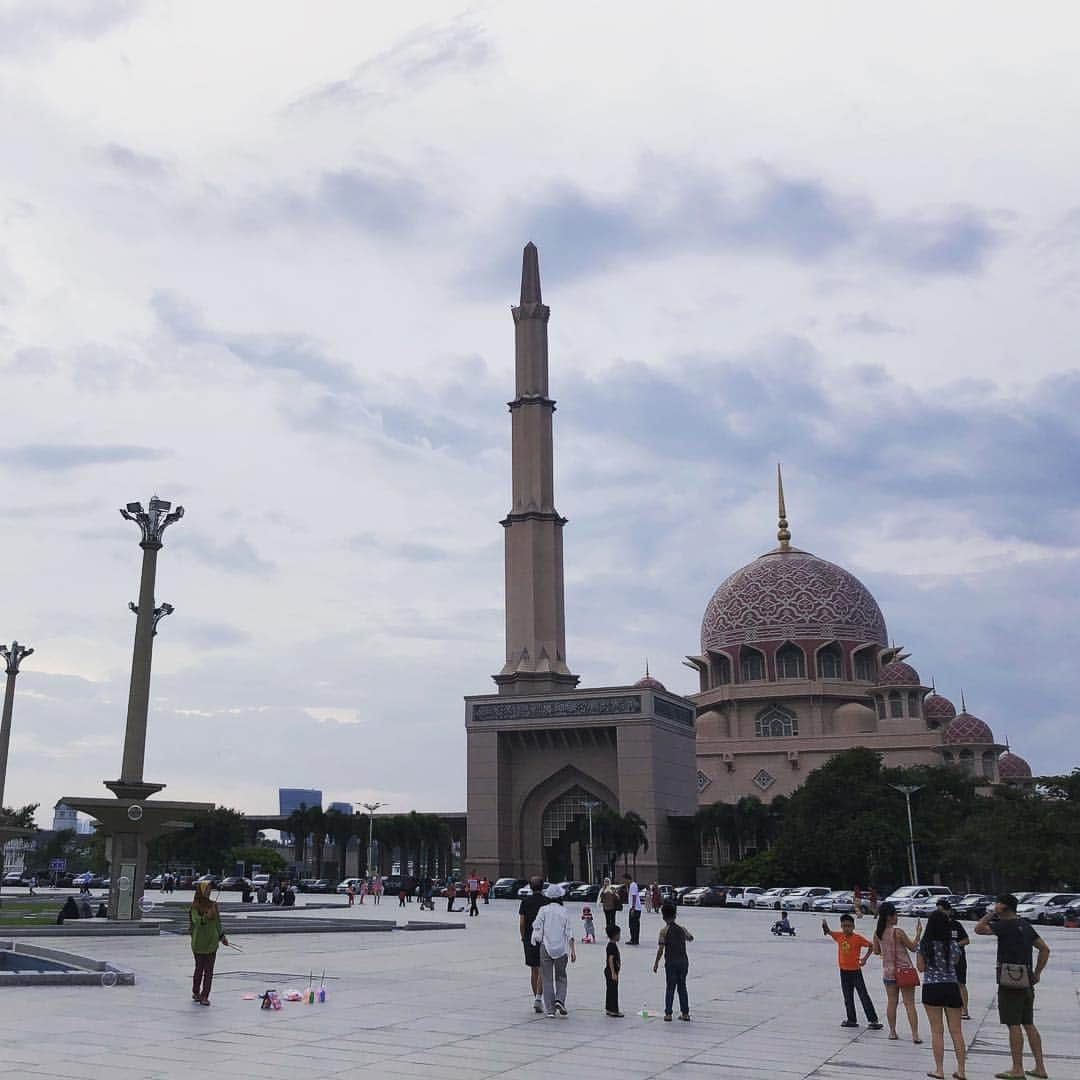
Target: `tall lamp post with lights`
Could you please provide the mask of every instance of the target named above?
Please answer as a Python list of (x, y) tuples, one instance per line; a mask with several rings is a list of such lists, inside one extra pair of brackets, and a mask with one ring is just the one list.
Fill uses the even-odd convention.
[(913, 821), (911, 805), (911, 795), (922, 789), (923, 785), (911, 785), (895, 784), (891, 786), (905, 797), (909, 830), (911, 884), (918, 884), (918, 877), (916, 851), (913, 827)]
[(161, 619), (173, 612), (172, 604), (155, 604), (157, 557), (162, 547), (164, 531), (183, 517), (184, 509), (154, 495), (145, 510), (141, 502), (128, 503), (119, 513), (139, 527), (142, 556), (138, 603), (128, 604), (136, 616), (136, 623), (120, 779), (104, 782), (116, 798), (63, 797), (62, 802), (95, 818), (101, 831), (107, 836), (111, 871), (108, 912), (110, 920), (137, 921), (152, 904), (143, 898), (148, 842), (166, 832), (191, 827), (192, 819), (213, 811), (213, 804), (150, 800), (165, 784), (145, 781), (144, 770), (154, 636)]
[(362, 803), (361, 805), (368, 811), (369, 821), (369, 836), (367, 866), (367, 874), (371, 877), (374, 854), (373, 829), (373, 821), (374, 813), (382, 807), (389, 805), (384, 800), (371, 803)]
[[(22, 660), (31, 655), (35, 650), (14, 641), (9, 645), (0, 646), (0, 656), (5, 660), (6, 681), (2, 714), (0, 721), (0, 810), (2, 812), (10, 741), (16, 679), (19, 673)], [(3, 846), (8, 840), (31, 835), (33, 830), (6, 824), (0, 820), (0, 866), (2, 866), (2, 856)]]
[(587, 811), (588, 827), (588, 839), (587, 856), (589, 885), (596, 884), (594, 869), (593, 826), (593, 811), (601, 806), (601, 802), (594, 800), (582, 800), (581, 805)]

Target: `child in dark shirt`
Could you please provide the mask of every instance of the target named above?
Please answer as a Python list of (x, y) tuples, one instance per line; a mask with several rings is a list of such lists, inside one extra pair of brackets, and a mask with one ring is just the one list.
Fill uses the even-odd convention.
[(604, 968), (606, 992), (605, 1007), (607, 1016), (615, 1018), (621, 1018), (625, 1015), (619, 1010), (618, 991), (619, 974), (621, 967), (621, 957), (618, 943), (620, 936), (620, 928), (616, 925), (607, 929), (608, 941), (606, 948), (605, 969)]

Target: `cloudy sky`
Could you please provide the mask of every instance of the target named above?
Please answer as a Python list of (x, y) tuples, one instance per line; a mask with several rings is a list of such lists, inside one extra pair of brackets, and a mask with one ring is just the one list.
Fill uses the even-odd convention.
[(1080, 55), (1074, 6), (908, 3), (620, 4), (422, 4), (0, 0), (0, 475), (5, 577), (0, 636), (35, 646), (20, 678), (5, 803), (51, 805), (61, 794), (95, 794), (119, 769), (140, 549), (116, 507), (156, 492), (188, 508), (161, 555), (157, 597), (177, 607), (158, 635), (146, 775), (172, 795), (269, 812), (279, 785), (322, 787), (327, 799), (386, 798), (394, 810), (464, 808), (463, 694), (487, 692), (502, 661), (502, 515), (507, 511), (513, 304), (523, 242), (540, 245), (557, 413), (558, 503), (566, 528), (568, 660), (589, 686), (633, 681), (649, 666), (673, 690), (696, 688), (680, 657), (697, 651), (700, 617), (717, 583), (775, 542), (774, 461), (783, 459), (794, 543), (852, 569), (872, 590), (919, 671), (991, 724), (1043, 772), (1077, 764), (1080, 387), (1076, 358), (1080, 310)]

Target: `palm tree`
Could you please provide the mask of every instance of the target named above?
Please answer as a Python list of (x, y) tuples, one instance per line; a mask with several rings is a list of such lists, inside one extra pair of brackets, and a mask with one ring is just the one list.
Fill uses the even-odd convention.
[(314, 877), (320, 877), (322, 872), (323, 855), (327, 837), (328, 826), (326, 813), (318, 806), (311, 808), (308, 812), (308, 820), (313, 849), (314, 861)]
[(346, 873), (346, 861), (348, 842), (357, 835), (357, 829), (356, 816), (333, 809), (326, 812), (326, 831), (333, 841), (337, 855), (338, 869), (337, 876), (339, 880), (345, 879)]
[(309, 809), (305, 803), (301, 802), (298, 808), (291, 812), (286, 820), (286, 830), (293, 838), (295, 861), (302, 866), (305, 862), (309, 825)]
[(647, 824), (641, 816), (633, 811), (629, 811), (623, 816), (624, 836), (624, 868), (627, 852), (632, 856), (634, 872), (636, 878), (636, 857), (640, 850), (648, 851), (649, 845), (647, 833)]

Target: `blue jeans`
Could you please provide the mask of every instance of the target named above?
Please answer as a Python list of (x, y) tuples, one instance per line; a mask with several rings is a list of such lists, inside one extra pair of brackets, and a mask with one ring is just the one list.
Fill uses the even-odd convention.
[(689, 964), (687, 960), (679, 963), (665, 965), (666, 984), (665, 999), (665, 1016), (672, 1015), (673, 1004), (676, 991), (678, 992), (681, 1013), (685, 1015), (689, 1014), (688, 996), (686, 982)]

